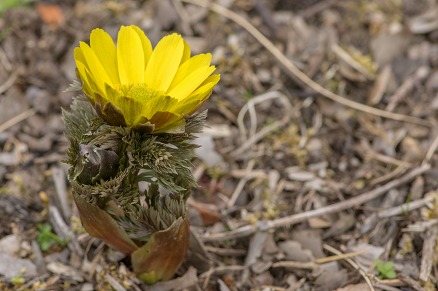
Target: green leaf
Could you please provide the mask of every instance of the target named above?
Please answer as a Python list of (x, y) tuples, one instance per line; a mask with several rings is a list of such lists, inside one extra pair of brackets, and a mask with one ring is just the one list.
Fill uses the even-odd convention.
[(24, 278), (20, 276), (15, 276), (11, 278), (10, 281), (12, 284), (17, 285), (22, 285), (26, 282)]
[(379, 274), (379, 278), (384, 279), (394, 279), (398, 276), (397, 275), (394, 269), (394, 263), (390, 261), (386, 262), (384, 262), (380, 260), (376, 260), (375, 263), (375, 265)]
[(57, 235), (52, 232), (52, 228), (50, 224), (44, 223), (45, 224), (41, 224), (37, 225), (38, 231), (37, 241), (42, 251), (48, 251), (53, 245), (58, 244), (62, 246), (65, 246), (67, 242), (58, 237)]
[(4, 0), (0, 1), (0, 15), (1, 15), (9, 9), (16, 7), (25, 5), (30, 3), (32, 1), (30, 0)]

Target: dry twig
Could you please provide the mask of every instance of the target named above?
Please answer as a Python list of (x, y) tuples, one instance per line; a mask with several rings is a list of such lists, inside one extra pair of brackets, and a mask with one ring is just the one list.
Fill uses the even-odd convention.
[(187, 35), (191, 36), (194, 34), (192, 29), (190, 26), (190, 18), (187, 12), (183, 6), (181, 2), (181, 0), (174, 0), (173, 3), (175, 9), (179, 16), (182, 21), (181, 26), (182, 29), (184, 34)]
[(426, 153), (425, 157), (422, 163), (423, 164), (425, 164), (429, 163), (433, 155), (438, 147), (438, 135), (434, 140), (433, 142)]
[(204, 279), (203, 286), (202, 290), (207, 290), (207, 289), (211, 276), (216, 275), (222, 275), (227, 273), (236, 272), (240, 272), (245, 270), (249, 268), (248, 267), (239, 265), (224, 265), (214, 268), (212, 268), (206, 272), (203, 273), (199, 275), (199, 279)]
[(423, 174), (430, 169), (430, 165), (426, 164), (412, 170), (403, 176), (377, 188), (370, 191), (354, 197), (328, 206), (289, 216), (267, 221), (261, 221), (254, 225), (247, 225), (228, 232), (205, 235), (201, 238), (205, 241), (221, 241), (229, 239), (234, 239), (251, 235), (257, 231), (265, 231), (282, 227), (290, 226), (306, 220), (312, 218), (338, 212), (355, 207), (372, 200), (392, 189), (410, 181), (419, 175)]
[[(246, 103), (242, 108), (238, 115), (238, 119), (237, 120), (243, 144), (230, 155), (237, 157), (243, 153), (254, 144), (260, 140), (271, 132), (289, 123), (291, 116), (292, 111), (293, 113), (293, 108), (287, 97), (279, 91), (271, 91), (253, 98)], [(256, 133), (256, 128), (257, 122), (256, 113), (254, 109), (255, 105), (272, 99), (276, 99), (278, 98), (283, 104), (285, 114), (282, 119), (271, 124), (265, 127)], [(250, 131), (247, 137), (246, 128), (243, 122), (244, 117), (247, 111), (249, 112), (251, 123)]]
[(56, 197), (62, 212), (63, 216), (66, 220), (70, 219), (71, 213), (71, 208), (68, 200), (67, 193), (66, 176), (64, 171), (61, 167), (55, 166), (54, 165), (51, 169), (53, 182), (55, 187), (56, 193)]
[(29, 109), (19, 114), (0, 125), (0, 133), (3, 132), (9, 128), (28, 118), (36, 113), (37, 112), (33, 109)]
[(422, 207), (434, 201), (436, 198), (432, 196), (428, 196), (422, 199), (410, 202), (405, 203), (401, 205), (389, 208), (384, 209), (378, 212), (377, 216), (379, 219), (392, 217), (398, 215), (407, 213), (414, 210)]
[(372, 80), (374, 77), (364, 66), (357, 61), (345, 50), (335, 43), (333, 46), (332, 44), (332, 50), (339, 58), (345, 62), (354, 69), (363, 75), (369, 80)]
[(424, 240), (422, 254), (421, 265), (419, 279), (424, 282), (427, 282), (431, 273), (432, 269), (436, 243), (437, 243), (438, 231), (438, 226), (436, 225), (427, 230)]
[(412, 278), (408, 275), (404, 273), (399, 273), (398, 276), (399, 279), (408, 285), (408, 286), (417, 291), (424, 291), (424, 288), (420, 285), (419, 281)]
[(280, 261), (272, 264), (272, 268), (280, 268), (299, 269), (312, 270), (318, 267), (318, 264), (314, 262), (308, 262), (290, 261)]
[(205, 249), (208, 252), (216, 255), (223, 256), (245, 256), (247, 252), (247, 251), (243, 249), (225, 248), (220, 248), (208, 246), (206, 246)]
[(318, 265), (319, 265), (335, 261), (343, 260), (363, 254), (369, 251), (365, 250), (362, 250), (364, 251), (359, 251), (345, 254), (340, 252), (333, 256), (326, 257), (314, 260), (314, 261), (309, 262), (287, 261), (281, 261), (277, 262), (272, 265), (273, 268), (289, 268), (304, 269), (308, 269), (312, 270), (318, 267)]
[(411, 224), (406, 227), (402, 229), (402, 232), (407, 232), (424, 233), (424, 232), (432, 227), (436, 227), (434, 226), (438, 225), (438, 219), (428, 219), (430, 220), (416, 222), (412, 224)]
[[(371, 291), (373, 291), (375, 290), (367, 274), (361, 269), (359, 265), (355, 263), (352, 259), (348, 258), (344, 258), (346, 262), (350, 264), (355, 270), (357, 270), (364, 279), (369, 287)], [(337, 255), (340, 256), (346, 255), (334, 248), (329, 245), (325, 244), (323, 246), (325, 250)]]
[(388, 98), (389, 102), (386, 108), (386, 110), (391, 111), (393, 111), (400, 101), (407, 96), (412, 89), (420, 82), (424, 81), (424, 80), (430, 73), (430, 68), (427, 66), (420, 66), (415, 72), (415, 73), (405, 80), (402, 84), (391, 97)]
[(12, 72), (9, 77), (6, 81), (5, 83), (0, 86), (0, 94), (1, 94), (10, 88), (15, 82), (17, 78), (18, 74), (18, 73), (16, 70)]
[[(228, 200), (227, 205), (229, 208), (233, 207), (240, 195), (245, 185), (250, 179), (248, 176), (244, 176), (239, 182), (234, 191), (230, 199)], [(252, 170), (255, 164), (255, 162), (254, 160), (250, 160), (248, 163), (246, 170), (247, 174), (251, 173)]]

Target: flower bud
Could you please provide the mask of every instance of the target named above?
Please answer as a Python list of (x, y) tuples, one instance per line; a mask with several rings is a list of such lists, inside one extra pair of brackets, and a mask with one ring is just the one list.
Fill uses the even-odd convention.
[(107, 180), (113, 178), (117, 173), (119, 165), (119, 157), (115, 152), (101, 149), (93, 145), (89, 146), (89, 145), (80, 144), (79, 147), (80, 147), (79, 156), (76, 163), (74, 179), (82, 184), (91, 185), (102, 180)]

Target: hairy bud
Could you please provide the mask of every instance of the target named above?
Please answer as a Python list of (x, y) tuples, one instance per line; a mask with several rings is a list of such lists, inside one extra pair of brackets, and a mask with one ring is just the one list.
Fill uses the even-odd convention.
[(91, 146), (80, 144), (79, 147), (79, 155), (75, 167), (75, 173), (73, 178), (77, 181), (82, 184), (91, 185), (101, 180), (107, 180), (113, 178), (117, 173), (119, 165), (119, 160), (118, 156), (115, 152), (101, 149), (93, 145)]

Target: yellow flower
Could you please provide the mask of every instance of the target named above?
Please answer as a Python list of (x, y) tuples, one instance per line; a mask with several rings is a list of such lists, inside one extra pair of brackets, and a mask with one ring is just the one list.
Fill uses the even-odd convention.
[(190, 48), (180, 35), (174, 33), (161, 39), (153, 50), (151, 42), (139, 27), (133, 25), (122, 26), (118, 33), (117, 46), (106, 32), (99, 28), (92, 31), (90, 37), (90, 45), (81, 41), (79, 47), (75, 48), (74, 55), (78, 74), (82, 82), (82, 89), (98, 113), (109, 125), (118, 126), (125, 126), (148, 133), (169, 132), (179, 132), (185, 124), (185, 117), (194, 113), (210, 95), (213, 88), (218, 82), (221, 77), (217, 74), (212, 75), (216, 68), (210, 65), (211, 61), (211, 54), (202, 54), (190, 57)]

